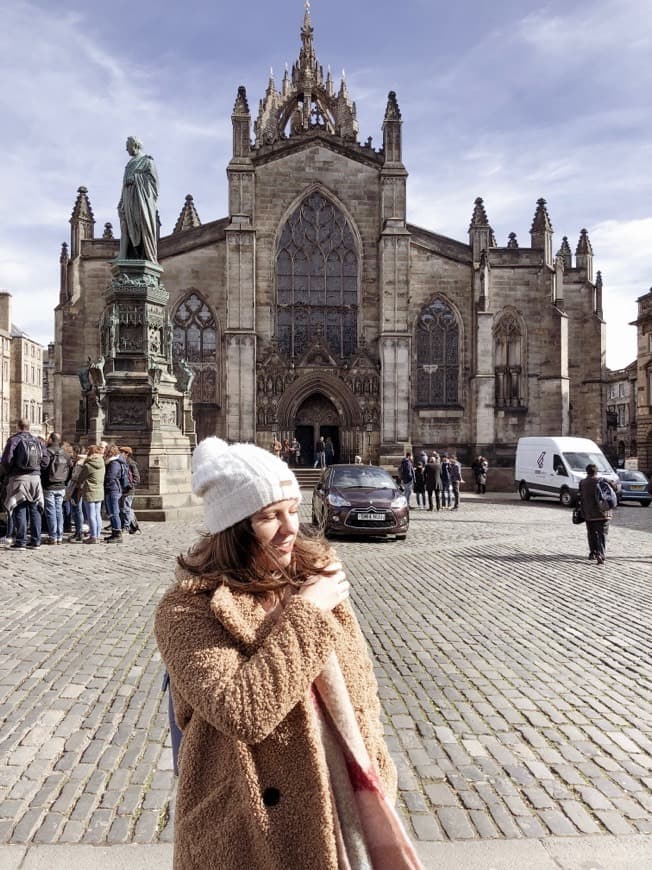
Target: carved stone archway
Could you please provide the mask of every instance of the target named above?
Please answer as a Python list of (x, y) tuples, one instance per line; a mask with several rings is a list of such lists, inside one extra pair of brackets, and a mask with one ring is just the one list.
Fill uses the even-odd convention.
[(305, 461), (309, 462), (315, 442), (321, 434), (330, 435), (336, 445), (336, 460), (342, 462), (352, 461), (362, 442), (363, 415), (356, 397), (342, 380), (323, 372), (310, 372), (299, 378), (286, 389), (278, 404), (278, 421), (280, 430), (297, 436), (302, 443), (302, 455)]

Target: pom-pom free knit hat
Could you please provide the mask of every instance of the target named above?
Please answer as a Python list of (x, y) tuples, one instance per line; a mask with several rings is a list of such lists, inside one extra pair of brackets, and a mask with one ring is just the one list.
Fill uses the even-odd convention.
[(281, 459), (251, 443), (237, 443), (230, 445), (216, 437), (205, 438), (195, 449), (192, 458), (192, 487), (194, 494), (203, 498), (206, 525), (211, 533), (217, 533), (252, 515), (272, 503), (287, 499), (301, 500), (301, 492), (295, 474)]

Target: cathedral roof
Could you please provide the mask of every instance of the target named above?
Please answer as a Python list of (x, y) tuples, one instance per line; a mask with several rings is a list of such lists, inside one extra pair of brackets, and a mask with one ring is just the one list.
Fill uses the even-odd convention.
[(358, 131), (355, 103), (349, 97), (344, 71), (337, 95), (330, 70), (325, 79), (323, 68), (317, 58), (313, 41), (314, 32), (310, 11), (310, 2), (307, 0), (301, 32), (301, 46), (298, 60), (293, 63), (291, 71), (286, 67), (280, 91), (276, 86), (272, 71), (264, 99), (260, 101), (258, 116), (254, 126), (256, 148), (272, 144), (281, 139), (298, 136), (317, 129), (351, 142), (356, 142)]
[(177, 221), (173, 230), (173, 234), (196, 228), (202, 225), (199, 217), (191, 193), (185, 196), (185, 202)]

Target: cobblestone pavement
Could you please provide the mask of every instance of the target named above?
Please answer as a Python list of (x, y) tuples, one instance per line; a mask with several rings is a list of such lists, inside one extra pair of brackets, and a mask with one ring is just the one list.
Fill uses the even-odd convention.
[[(375, 658), (389, 741), (399, 769), (401, 806), (415, 839), (431, 841), (652, 834), (652, 510), (633, 506), (619, 509), (611, 529), (607, 564), (601, 568), (588, 560), (584, 529), (571, 526), (570, 512), (551, 502), (521, 503), (511, 496), (467, 497), (458, 512), (414, 512), (408, 541), (344, 541), (337, 545), (353, 585), (353, 599)], [(165, 700), (160, 693), (162, 669), (151, 631), (152, 611), (170, 581), (174, 556), (191, 542), (197, 529), (193, 523), (147, 524), (144, 533), (112, 547), (72, 545), (22, 552), (0, 550), (0, 843), (150, 843), (171, 841), (174, 789)]]

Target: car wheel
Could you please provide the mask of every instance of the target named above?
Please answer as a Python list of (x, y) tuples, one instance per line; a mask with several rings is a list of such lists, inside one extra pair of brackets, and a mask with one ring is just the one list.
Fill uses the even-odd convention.
[(640, 502), (641, 506), (645, 507), (649, 507), (651, 500), (641, 500)]
[(567, 488), (563, 488), (560, 493), (560, 500), (561, 504), (565, 507), (571, 507), (574, 503), (574, 498), (571, 492)]
[(521, 499), (525, 501), (529, 500), (531, 497), (529, 490), (525, 481), (521, 481), (519, 488), (519, 494)]
[(396, 535), (396, 540), (399, 541), (405, 541), (407, 537), (407, 535), (405, 534), (399, 534), (401, 535)]

